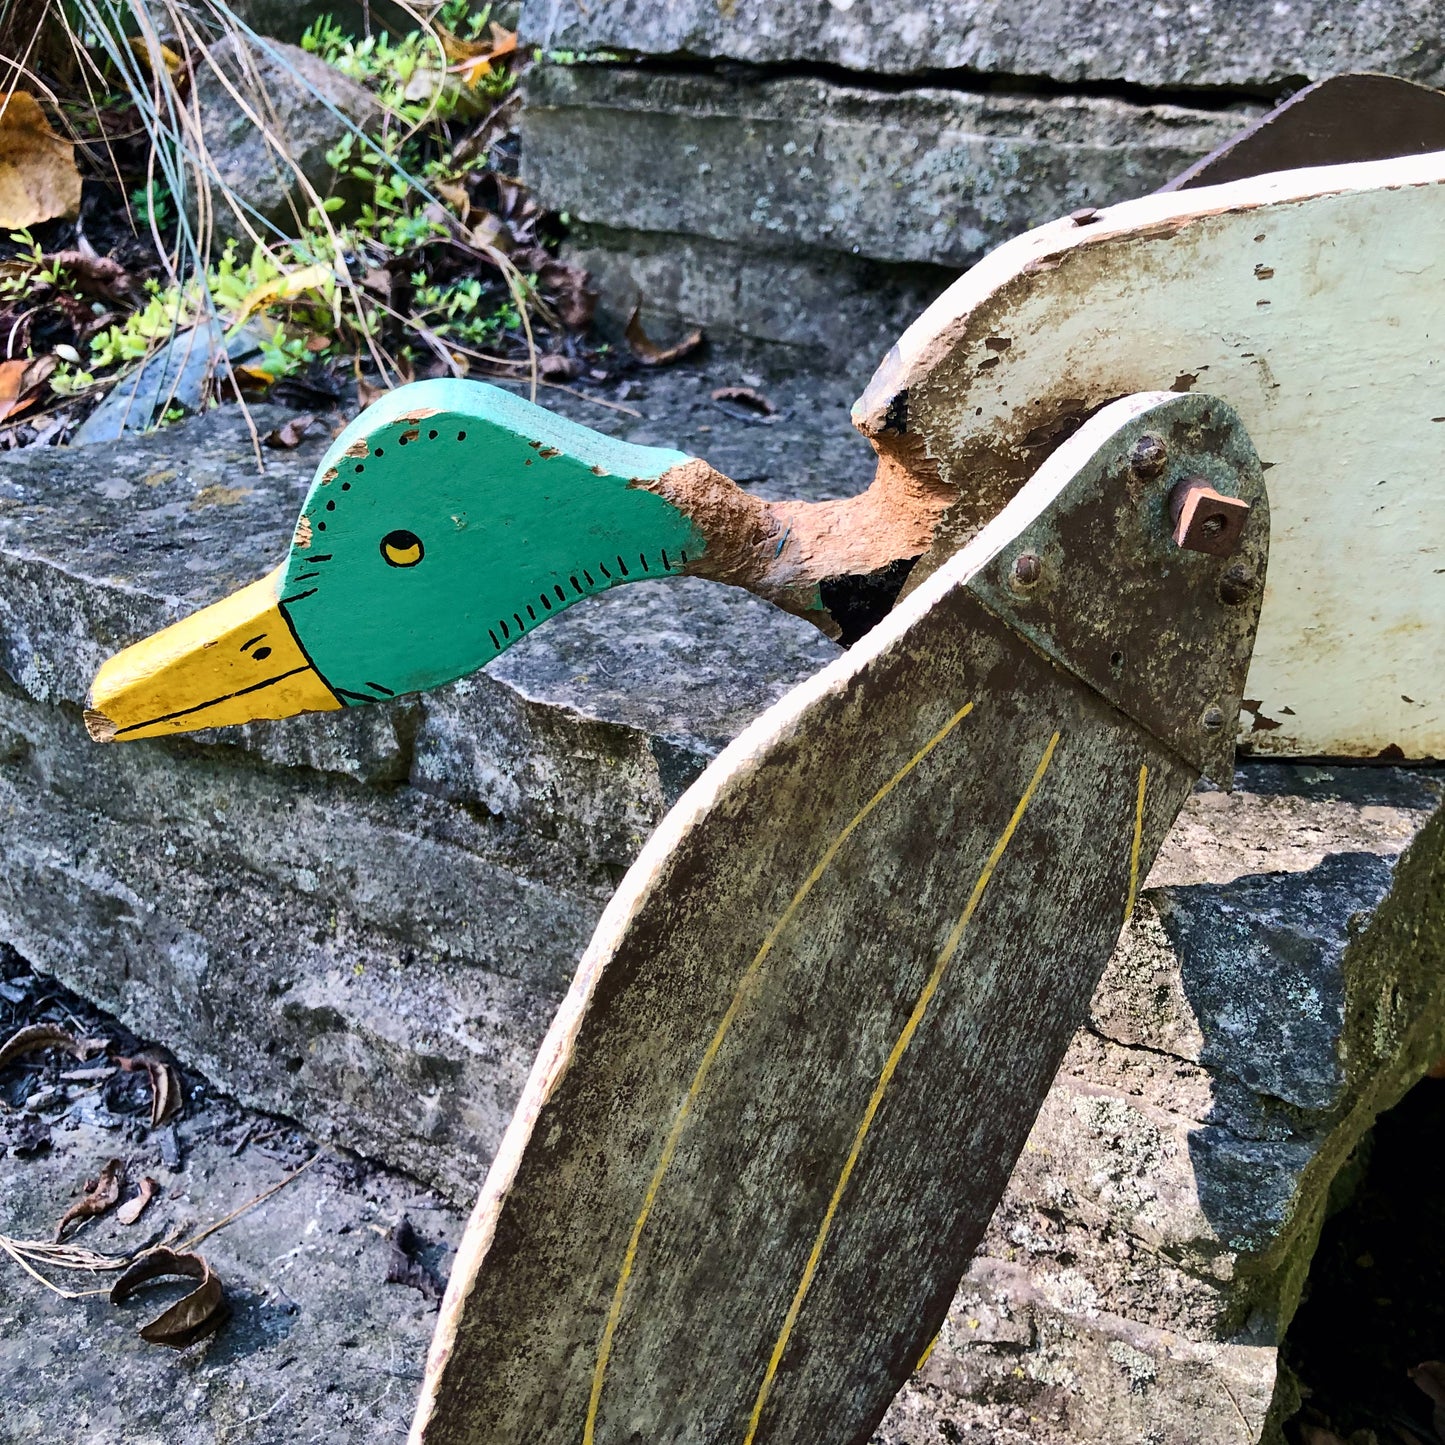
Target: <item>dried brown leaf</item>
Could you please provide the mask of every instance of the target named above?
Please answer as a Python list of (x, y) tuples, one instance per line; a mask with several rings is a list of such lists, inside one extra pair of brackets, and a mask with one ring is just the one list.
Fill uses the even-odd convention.
[(574, 379), (582, 373), (582, 364), (580, 360), (560, 354), (548, 354), (538, 357), (538, 374), (546, 380), (561, 381)]
[(1408, 1372), (1410, 1378), (1423, 1393), (1437, 1406), (1445, 1405), (1445, 1364), (1437, 1360), (1423, 1361)]
[(630, 317), (625, 330), (625, 337), (634, 355), (644, 366), (661, 366), (671, 364), (686, 357), (700, 347), (704, 338), (701, 328), (689, 333), (672, 346), (664, 347), (657, 345), (646, 334), (640, 322), (641, 301), (638, 302)]
[(60, 251), (45, 257), (46, 265), (63, 269), (77, 288), (86, 294), (103, 300), (127, 302), (139, 297), (140, 289), (134, 277), (118, 262), (112, 258), (98, 255), (92, 250), (73, 249)]
[(388, 1236), (389, 1253), (386, 1283), (407, 1285), (418, 1290), (429, 1299), (440, 1300), (444, 1293), (444, 1286), (435, 1273), (419, 1257), (423, 1242), (417, 1235), (407, 1216), (403, 1215), (401, 1220)]
[(210, 1333), (224, 1321), (226, 1314), (224, 1291), (220, 1281), (203, 1257), (195, 1253), (181, 1253), (163, 1247), (147, 1252), (124, 1272), (111, 1289), (110, 1301), (120, 1305), (143, 1285), (155, 1280), (178, 1276), (198, 1280), (197, 1287), (139, 1330), (141, 1338), (151, 1343), (183, 1348)]
[(742, 385), (720, 387), (712, 391), (711, 396), (714, 401), (731, 402), (762, 418), (771, 418), (777, 415), (777, 406), (764, 395), (753, 388)]
[(0, 95), (0, 229), (26, 228), (44, 221), (78, 214), (81, 196), (81, 178), (75, 162), (73, 146), (54, 132), (34, 96), (24, 90)]
[(312, 414), (303, 414), (289, 419), (280, 427), (269, 432), (262, 440), (269, 447), (285, 449), (293, 449), (299, 446), (309, 431), (317, 422), (317, 417)]
[(140, 1182), (137, 1194), (118, 1207), (116, 1214), (117, 1221), (122, 1225), (130, 1226), (136, 1223), (159, 1189), (157, 1181), (149, 1176), (144, 1176)]
[(588, 287), (589, 275), (584, 268), (553, 258), (548, 258), (538, 270), (538, 284), (550, 301), (562, 324), (567, 330), (575, 333), (585, 331), (591, 323), (598, 300), (598, 294)]
[(358, 405), (362, 409), (369, 407), (382, 397), (386, 395), (389, 388), (382, 386), (373, 385), (358, 373), (357, 378)]
[(133, 1057), (116, 1057), (116, 1063), (127, 1072), (143, 1068), (148, 1076), (151, 1092), (151, 1127), (156, 1128), (181, 1109), (184, 1103), (184, 1094), (178, 1070), (172, 1062), (155, 1050), (148, 1049)]
[(103, 1215), (117, 1204), (125, 1178), (125, 1165), (123, 1159), (111, 1158), (102, 1169), (97, 1178), (85, 1180), (83, 1196), (64, 1213), (56, 1228), (55, 1242), (59, 1243), (64, 1237), (67, 1226), (73, 1222)]
[(63, 1048), (74, 1055), (80, 1056), (81, 1048), (75, 1037), (65, 1029), (53, 1023), (38, 1023), (22, 1028), (11, 1036), (0, 1049), (0, 1069), (28, 1054), (55, 1047)]
[(460, 77), (463, 85), (473, 87), (491, 71), (494, 62), (516, 52), (518, 45), (517, 34), (494, 21), (490, 27), (490, 37), (486, 40), (464, 40), (435, 22), (432, 28), (441, 44), (451, 71)]

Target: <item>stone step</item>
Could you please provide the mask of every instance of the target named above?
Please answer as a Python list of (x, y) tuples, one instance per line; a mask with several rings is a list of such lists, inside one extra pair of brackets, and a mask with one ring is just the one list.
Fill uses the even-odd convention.
[(523, 43), (584, 55), (601, 51), (782, 66), (806, 63), (898, 76), (960, 71), (976, 76), (1033, 77), (1057, 86), (1099, 84), (1166, 89), (1230, 90), (1273, 94), (1286, 85), (1351, 70), (1380, 71), (1445, 86), (1445, 55), (1439, 44), (1438, 10), (1431, 0), (1314, 0), (1261, 7), (1230, 0), (1172, 0), (1146, 5), (1103, 5), (1091, 0), (794, 0), (786, 5), (757, 0), (524, 0), (521, 23)]

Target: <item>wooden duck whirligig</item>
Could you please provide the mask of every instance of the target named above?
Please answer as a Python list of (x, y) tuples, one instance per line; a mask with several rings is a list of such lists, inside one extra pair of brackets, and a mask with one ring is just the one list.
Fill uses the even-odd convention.
[[(1427, 756), (1444, 753), (1445, 435), (1445, 152), (1254, 176), (1248, 156), (1276, 156), (1318, 97), (1296, 103), (1284, 132), (1254, 129), (1230, 161), (1243, 180), (1158, 195), (1041, 227), (987, 257), (908, 330), (853, 412), (881, 459), (872, 489), (846, 503), (763, 503), (685, 453), (620, 444), (480, 384), (430, 381), (395, 391), (352, 424), (322, 460), (286, 560), (270, 577), (122, 652), (97, 673), (87, 725), (98, 740), (126, 740), (376, 701), (462, 677), (574, 602), (619, 583), (685, 572), (748, 588), (855, 646), (756, 720), (700, 777), (650, 839), (602, 917), (493, 1161), (447, 1289), (412, 1438), (442, 1445), (862, 1445), (935, 1334), (1162, 839), (1200, 772), (1229, 785), (1242, 706), (1249, 741), (1284, 754)], [(1395, 96), (1431, 136), (1439, 97)]]

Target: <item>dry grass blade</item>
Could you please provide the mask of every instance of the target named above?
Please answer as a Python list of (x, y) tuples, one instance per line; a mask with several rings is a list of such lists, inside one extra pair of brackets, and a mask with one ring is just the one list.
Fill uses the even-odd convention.
[(322, 1147), (305, 1163), (271, 1186), (212, 1224), (192, 1236), (177, 1246), (180, 1251), (193, 1251), (199, 1244), (284, 1188), (311, 1168), (327, 1151)]
[(0, 1233), (0, 1249), (10, 1256), (23, 1270), (44, 1287), (62, 1298), (75, 1299), (108, 1293), (104, 1288), (75, 1291), (64, 1289), (39, 1272), (39, 1267), (79, 1272), (98, 1273), (122, 1270), (130, 1266), (137, 1256), (133, 1253), (122, 1256), (110, 1256), (67, 1243), (59, 1244), (47, 1241), (19, 1240)]

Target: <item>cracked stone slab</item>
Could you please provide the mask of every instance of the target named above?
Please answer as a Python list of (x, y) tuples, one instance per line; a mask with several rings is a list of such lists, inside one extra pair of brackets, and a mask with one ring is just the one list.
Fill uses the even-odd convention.
[[(475, 676), (422, 698), (169, 741), (100, 749), (87, 742), (79, 714), (91, 673), (111, 651), (267, 572), (281, 551), (324, 440), (267, 458), (259, 475), (243, 418), (226, 410), (123, 445), (10, 453), (0, 465), (0, 892), (0, 939), (181, 1054), (253, 1104), (277, 1108), (466, 1195), (478, 1184), (548, 1020), (607, 896), (662, 813), (715, 751), (760, 710), (837, 653), (821, 633), (744, 593), (695, 581), (640, 583), (575, 607)], [(868, 479), (868, 449), (846, 425), (847, 396), (816, 381), (767, 380), (798, 437), (814, 437), (800, 465), (775, 431), (728, 420), (709, 393), (736, 373), (722, 361), (716, 374), (677, 370), (652, 388), (635, 416), (555, 393), (591, 424), (694, 447), (761, 492), (823, 496), (854, 491)], [(283, 414), (258, 407), (254, 422), (264, 434)]]
[(1430, 0), (1283, 0), (1264, 9), (1230, 0), (1160, 0), (1148, 5), (1101, 5), (1092, 0), (796, 0), (787, 6), (761, 0), (536, 0), (524, 0), (521, 25), (523, 44), (576, 52), (617, 51), (664, 57), (726, 60), (761, 65), (827, 64), (853, 71), (902, 75), (960, 71), (982, 76), (1031, 77), (1063, 84), (1118, 83), (1149, 88), (1272, 91), (1301, 77), (1312, 80), (1348, 70), (1381, 71), (1436, 85), (1445, 84), (1445, 48), (1441, 47), (1438, 10)]
[[(121, 447), (11, 454), (0, 469), (0, 938), (252, 1104), (291, 1113), (320, 1134), (404, 1166), (466, 1202), (497, 1142), (538, 1041), (609, 890), (676, 790), (749, 715), (834, 653), (831, 644), (751, 598), (702, 585), (638, 584), (573, 610), (474, 678), (422, 699), (235, 734), (97, 749), (83, 736), (78, 707), (92, 667), (106, 651), (266, 570), (278, 551), (317, 449), (277, 457), (257, 476), (241, 419), (225, 412)], [(1305, 1275), (1329, 1185), (1369, 1124), (1445, 1049), (1445, 836), (1439, 771), (1248, 764), (1235, 795), (1198, 792), (1179, 819), (1061, 1072), (938, 1347), (883, 1426), (884, 1445), (920, 1445), (944, 1437), (1041, 1445), (1246, 1439), (1268, 1439), (1293, 1399), (1276, 1353)], [(720, 357), (706, 371), (678, 369), (612, 399), (644, 414), (635, 418), (556, 393), (573, 414), (642, 440), (682, 444), (766, 495), (848, 493), (871, 471), (866, 447), (845, 428), (846, 390), (807, 378), (759, 377), (784, 417), (768, 427), (731, 422), (708, 397), (738, 366)]]
[(694, 236), (765, 252), (779, 245), (810, 253), (817, 249), (893, 262), (965, 267), (1010, 235), (1082, 207), (1100, 206), (1147, 193), (1237, 133), (1260, 108), (1219, 112), (1093, 97), (971, 93), (925, 87), (897, 93), (810, 79), (745, 79), (638, 71), (620, 67), (541, 65), (528, 72), (521, 125), (524, 176), (545, 204), (591, 224), (639, 232)]

